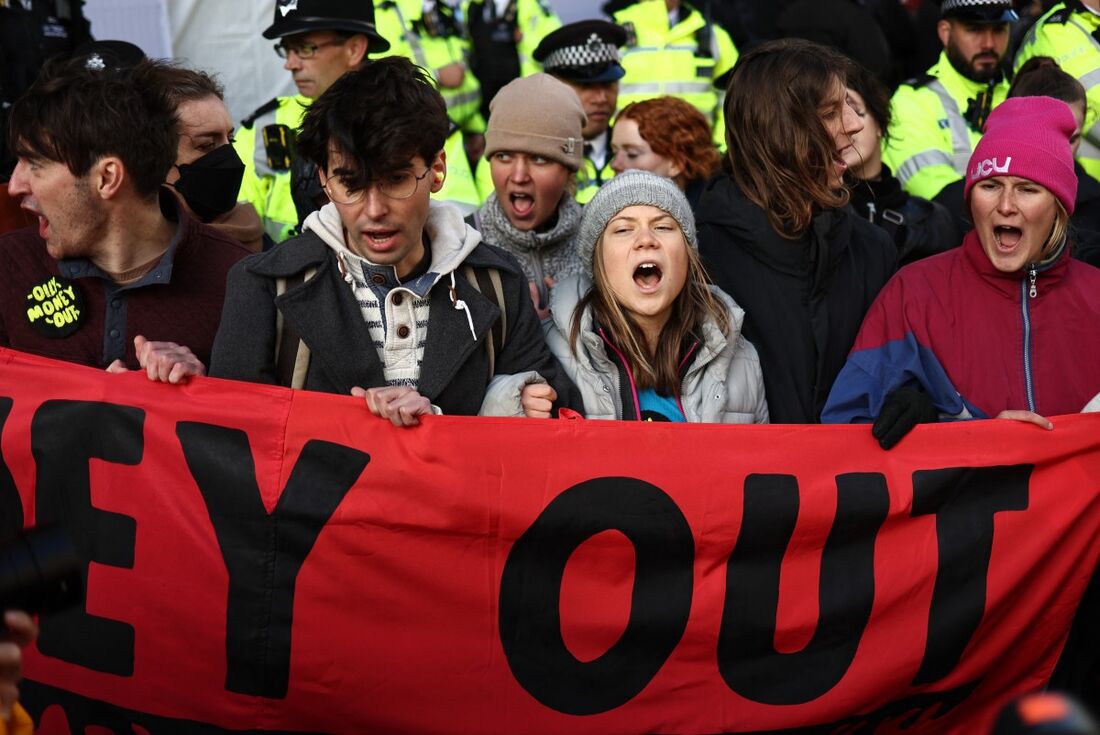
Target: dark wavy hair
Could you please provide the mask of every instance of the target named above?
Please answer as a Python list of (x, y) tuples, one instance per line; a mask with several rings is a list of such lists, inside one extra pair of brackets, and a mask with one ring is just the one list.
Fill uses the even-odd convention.
[(677, 178), (681, 187), (694, 180), (713, 176), (720, 167), (721, 157), (713, 142), (711, 128), (702, 113), (692, 105), (677, 97), (664, 96), (631, 103), (619, 112), (618, 119), (628, 118), (636, 121), (640, 135), (656, 154), (672, 161), (682, 170)]
[(871, 116), (885, 137), (889, 137), (889, 129), (893, 121), (890, 102), (890, 92), (884, 83), (874, 74), (861, 64), (853, 63), (847, 79), (847, 87), (858, 93), (864, 100), (865, 112)]
[(10, 147), (18, 157), (40, 158), (65, 164), (73, 176), (85, 176), (97, 161), (106, 156), (117, 156), (122, 162), (136, 193), (146, 199), (154, 198), (176, 158), (178, 138), (176, 112), (160, 79), (167, 62), (144, 60), (129, 68), (88, 69), (84, 58), (48, 63), (35, 82), (12, 108), (9, 133)]
[(403, 167), (418, 154), (429, 167), (444, 145), (450, 126), (445, 103), (428, 73), (403, 57), (392, 56), (366, 62), (360, 69), (344, 74), (307, 109), (298, 138), (298, 152), (327, 171), (330, 150), (337, 150), (356, 171), (343, 182), (351, 191), (362, 189), (381, 174)]
[(1038, 96), (1048, 96), (1070, 104), (1087, 101), (1087, 93), (1080, 81), (1062, 69), (1052, 57), (1036, 56), (1027, 60), (1016, 73), (1007, 97)]
[(224, 101), (224, 89), (215, 77), (201, 70), (193, 69), (174, 63), (157, 64), (155, 76), (164, 89), (169, 101), (177, 108), (183, 103), (215, 97)]
[(731, 75), (725, 100), (726, 138), (731, 173), (743, 193), (764, 210), (774, 230), (787, 239), (796, 239), (809, 227), (815, 208), (838, 208), (847, 203), (848, 191), (830, 188), (830, 172), (834, 164), (835, 145), (820, 119), (819, 108), (833, 88), (846, 86), (852, 62), (840, 53), (810, 41), (783, 38), (760, 46), (740, 59)]

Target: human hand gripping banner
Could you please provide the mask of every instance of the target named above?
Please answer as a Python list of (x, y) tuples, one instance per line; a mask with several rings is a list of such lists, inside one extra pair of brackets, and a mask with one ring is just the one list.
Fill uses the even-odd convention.
[(85, 607), (43, 619), (36, 649), (28, 652), (22, 698), (44, 733), (330, 732), (335, 733), (683, 733), (841, 732), (980, 733), (1005, 700), (1048, 681), (1100, 549), (1100, 416), (1056, 417), (1054, 432), (1006, 420), (919, 427), (889, 454), (879, 449), (866, 427), (672, 425), (619, 422), (428, 417), (417, 428), (400, 430), (369, 415), (359, 399), (206, 379), (179, 386), (152, 383), (139, 373), (114, 375), (3, 350), (0, 354), (0, 519), (8, 528), (54, 520), (68, 529), (87, 564)]

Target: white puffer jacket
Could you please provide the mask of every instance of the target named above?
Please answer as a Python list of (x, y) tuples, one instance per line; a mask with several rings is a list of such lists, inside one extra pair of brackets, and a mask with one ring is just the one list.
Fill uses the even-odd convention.
[[(730, 327), (727, 334), (711, 319), (703, 325), (702, 342), (698, 345), (684, 374), (680, 400), (688, 422), (713, 423), (767, 423), (769, 419), (761, 370), (755, 348), (740, 335), (745, 312), (724, 292), (712, 286), (712, 292), (726, 306), (730, 316)], [(593, 419), (619, 419), (623, 417), (619, 369), (608, 356), (601, 336), (595, 331), (591, 309), (584, 314), (575, 354), (568, 343), (573, 311), (589, 288), (588, 280), (575, 277), (556, 283), (551, 294), (552, 323), (547, 331), (547, 341), (552, 352), (583, 396), (586, 417)]]

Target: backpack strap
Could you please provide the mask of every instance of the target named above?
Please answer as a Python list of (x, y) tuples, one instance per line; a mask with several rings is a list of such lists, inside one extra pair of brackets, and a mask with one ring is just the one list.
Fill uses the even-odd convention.
[[(295, 328), (286, 322), (281, 312), (277, 310), (276, 321), (276, 344), (275, 351), (277, 384), (296, 389), (303, 389), (310, 362), (310, 351)], [(281, 277), (276, 279), (276, 297), (277, 297), (313, 278), (316, 273), (317, 267), (310, 267), (304, 271), (285, 278)]]
[(486, 296), (500, 311), (500, 319), (492, 325), (490, 332), (490, 338), (486, 340), (486, 347), (488, 359), (488, 376), (490, 381), (495, 374), (495, 357), (504, 347), (507, 334), (507, 314), (502, 283), (499, 271), (493, 268), (478, 270), (470, 266), (463, 266), (463, 273), (468, 282), (480, 293)]

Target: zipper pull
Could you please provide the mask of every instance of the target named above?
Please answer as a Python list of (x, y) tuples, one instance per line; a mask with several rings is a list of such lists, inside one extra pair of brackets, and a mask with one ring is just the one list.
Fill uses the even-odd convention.
[(875, 206), (873, 202), (867, 202), (868, 214), (868, 220), (873, 223), (875, 218), (876, 210)]
[(1029, 295), (1030, 298), (1035, 298), (1037, 295), (1036, 279), (1037, 280), (1037, 268), (1033, 265), (1030, 266), (1028, 271), (1030, 284)]

